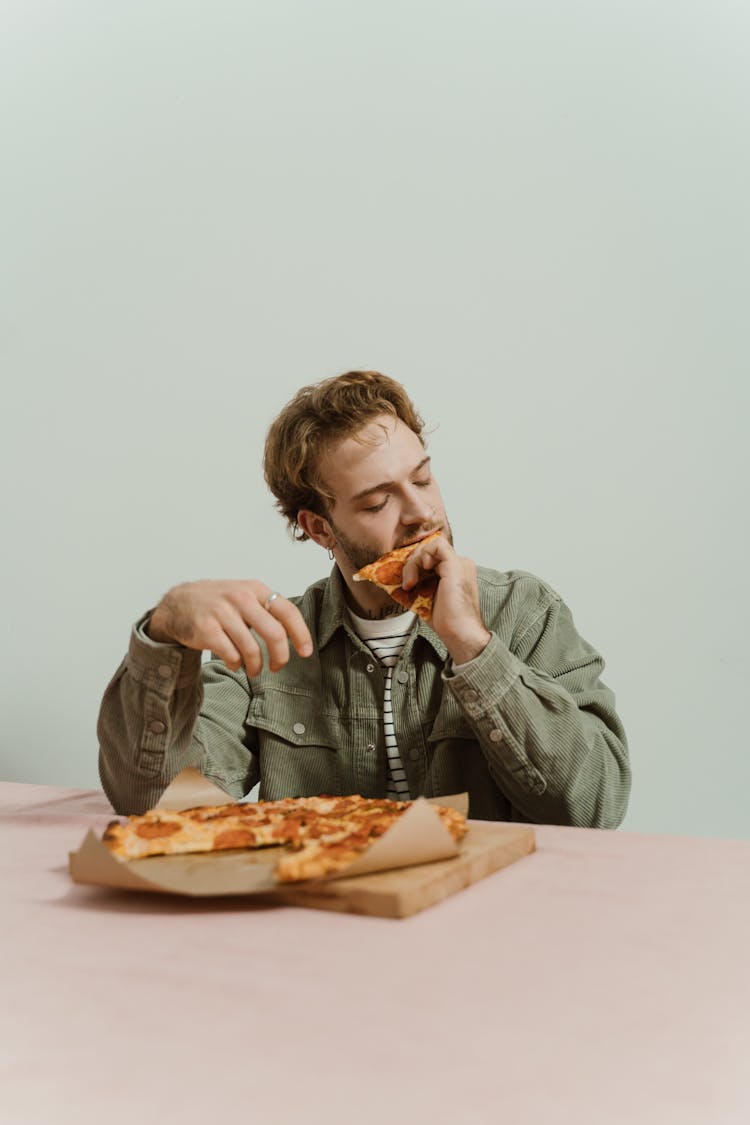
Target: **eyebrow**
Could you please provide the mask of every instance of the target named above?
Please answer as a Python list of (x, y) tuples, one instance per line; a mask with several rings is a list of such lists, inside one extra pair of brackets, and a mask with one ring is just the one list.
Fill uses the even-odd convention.
[[(369, 487), (357, 493), (351, 499), (352, 503), (376, 492), (389, 490), (395, 486), (395, 481), (385, 481)], [(431, 460), (430, 456), (426, 456), (412, 471), (412, 475), (418, 472), (426, 466)]]

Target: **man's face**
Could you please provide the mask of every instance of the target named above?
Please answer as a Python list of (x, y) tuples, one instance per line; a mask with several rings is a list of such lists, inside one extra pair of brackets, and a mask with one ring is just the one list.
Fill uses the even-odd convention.
[[(328, 452), (321, 466), (322, 474), (335, 500), (328, 513), (328, 521), (337, 539), (337, 559), (346, 576), (393, 549), (410, 543), (439, 528), (452, 543), (452, 537), (439, 488), (431, 472), (430, 461), (417, 435), (400, 420), (386, 414), (366, 424), (355, 436), (346, 438)], [(342, 550), (347, 559), (339, 558)]]

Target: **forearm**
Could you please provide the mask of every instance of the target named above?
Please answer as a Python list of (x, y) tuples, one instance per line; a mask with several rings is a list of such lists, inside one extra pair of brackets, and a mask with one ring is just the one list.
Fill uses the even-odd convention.
[(202, 748), (194, 734), (203, 699), (201, 672), (201, 654), (175, 645), (148, 645), (135, 628), (132, 634), (128, 653), (106, 690), (100, 710), (98, 723), (100, 779), (105, 790), (116, 811), (126, 813), (142, 811), (155, 805), (166, 787), (179, 770), (189, 765), (202, 767)]
[(630, 773), (624, 731), (614, 708), (614, 695), (597, 679), (603, 661), (588, 645), (579, 649), (574, 660), (567, 660), (559, 676), (532, 667), (509, 651), (495, 634), (484, 652), (456, 675), (447, 678), (447, 684), (467, 716), (485, 756), (492, 779), (518, 809), (533, 822), (615, 828), (625, 815), (630, 786)]

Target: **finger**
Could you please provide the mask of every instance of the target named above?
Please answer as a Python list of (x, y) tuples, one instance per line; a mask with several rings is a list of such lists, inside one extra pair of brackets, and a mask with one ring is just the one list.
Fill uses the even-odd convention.
[(236, 671), (243, 663), (249, 676), (258, 676), (262, 670), (263, 664), (263, 656), (258, 642), (239, 613), (231, 607), (224, 607), (220, 620), (224, 632), (238, 655), (238, 662), (232, 666)]
[(416, 558), (412, 554), (405, 564), (402, 572), (401, 585), (403, 589), (408, 590), (418, 582), (421, 574), (421, 568)]
[(269, 667), (271, 671), (276, 671), (287, 664), (289, 659), (289, 639), (285, 628), (275, 615), (280, 598), (274, 601), (268, 609), (254, 599), (249, 602), (243, 614), (245, 620), (264, 641), (268, 652)]
[(413, 552), (404, 566), (401, 585), (405, 589), (409, 589), (418, 582), (425, 572), (434, 569), (443, 554), (441, 539), (436, 541), (423, 548), (419, 548)]
[(262, 627), (258, 629), (259, 634), (263, 636), (267, 647), (270, 671), (277, 671), (288, 663), (290, 655), (289, 639), (285, 630), (275, 619), (269, 611), (263, 611), (272, 624), (263, 623)]
[[(264, 619), (268, 625), (268, 618), (282, 628), (284, 637), (290, 638), (299, 655), (306, 657), (313, 653), (313, 641), (308, 627), (298, 608), (282, 595), (261, 584), (258, 593), (243, 598), (240, 608), (244, 619), (267, 640), (272, 640), (274, 636), (281, 638), (281, 633), (272, 628), (271, 635), (267, 637), (264, 628)], [(288, 642), (286, 643), (284, 664), (288, 659)], [(268, 599), (273, 592), (278, 594), (269, 604)]]
[(219, 658), (231, 670), (237, 671), (242, 665), (242, 655), (223, 628), (217, 623), (214, 627), (206, 630), (204, 635), (205, 643), (200, 646), (204, 648), (208, 648), (212, 654)]
[(307, 625), (298, 608), (284, 597), (280, 597), (272, 602), (268, 612), (280, 623), (291, 640), (297, 653), (304, 657), (311, 655), (313, 648), (312, 638)]

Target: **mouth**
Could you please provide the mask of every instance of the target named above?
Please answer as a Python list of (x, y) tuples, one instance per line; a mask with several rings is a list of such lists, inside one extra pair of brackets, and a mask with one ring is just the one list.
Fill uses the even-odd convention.
[(436, 533), (442, 531), (443, 525), (439, 525), (426, 531), (411, 539), (405, 541), (398, 545), (400, 547), (410, 546), (416, 544)]

